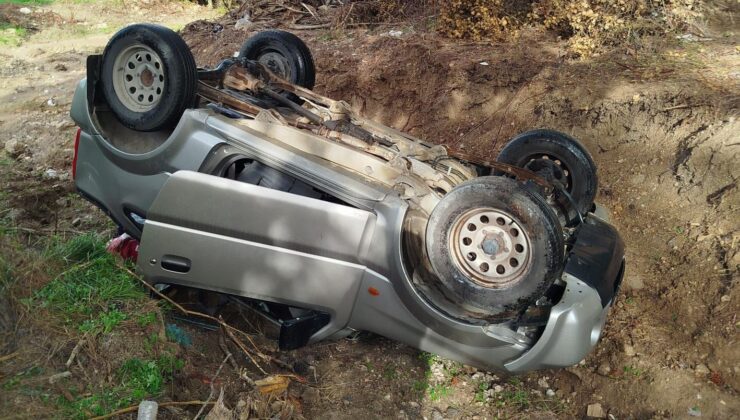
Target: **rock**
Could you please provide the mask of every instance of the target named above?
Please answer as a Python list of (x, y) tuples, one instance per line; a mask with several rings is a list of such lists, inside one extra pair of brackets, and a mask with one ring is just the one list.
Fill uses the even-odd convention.
[(635, 274), (630, 274), (624, 278), (623, 284), (626, 289), (633, 290), (639, 290), (645, 287), (644, 283), (642, 279), (639, 275)]
[(634, 357), (636, 354), (636, 352), (633, 346), (625, 343), (624, 346), (624, 351), (626, 356), (630, 357)]
[(702, 364), (698, 364), (695, 368), (694, 371), (697, 376), (704, 376), (709, 375), (710, 371), (706, 365)]
[(503, 387), (500, 385), (495, 385), (493, 389), (494, 393), (499, 393), (503, 391)]
[(444, 420), (444, 416), (436, 409), (434, 409), (431, 414), (431, 419), (434, 420)]
[(30, 8), (26, 7), (23, 7), (18, 10), (18, 11), (23, 14), (28, 14), (32, 13), (32, 10)]
[(249, 13), (246, 13), (245, 16), (240, 19), (237, 20), (235, 24), (234, 29), (239, 30), (243, 30), (247, 31), (251, 29), (254, 25), (254, 22), (252, 22)]
[(388, 32), (387, 35), (393, 37), (397, 37), (395, 38), (402, 36), (403, 32), (399, 30), (392, 30)]
[(412, 401), (408, 403), (409, 407), (416, 409), (420, 407), (419, 403), (415, 402), (416, 401)]
[(63, 63), (59, 63), (55, 65), (54, 70), (59, 71), (67, 71), (68, 69)]
[(56, 170), (49, 168), (44, 172), (44, 176), (45, 178), (54, 179), (58, 178), (58, 173)]
[(49, 98), (46, 102), (46, 105), (52, 107), (56, 106), (57, 104), (57, 100), (53, 98)]
[(611, 371), (611, 367), (609, 363), (607, 362), (602, 362), (599, 366), (597, 370), (597, 371), (600, 375), (607, 376)]
[(731, 299), (729, 295), (723, 295), (722, 297), (721, 295), (720, 301), (724, 303), (729, 302), (730, 302)]
[(549, 385), (546, 379), (547, 378), (539, 378), (537, 383), (539, 387), (545, 389), (549, 388)]
[(302, 401), (306, 404), (315, 404), (319, 402), (320, 396), (318, 389), (311, 387), (306, 387), (306, 389), (302, 392), (301, 397)]
[(460, 416), (460, 412), (457, 408), (451, 407), (446, 410), (445, 414), (447, 418), (456, 418)]
[(556, 395), (554, 390), (553, 392), (553, 390), (548, 388), (546, 392), (546, 395), (549, 397), (554, 397)]
[(390, 401), (391, 399), (391, 394), (386, 394), (383, 398), (385, 399), (383, 400)]
[(604, 409), (602, 407), (600, 403), (594, 403), (596, 404), (592, 404), (588, 405), (586, 415), (590, 418), (606, 418), (606, 413)]
[(489, 63), (485, 61), (481, 61), (479, 64), (483, 66), (488, 66), (489, 64)]
[(21, 143), (15, 139), (10, 140), (6, 141), (4, 147), (6, 154), (12, 158), (16, 158), (20, 156), (26, 149), (25, 144)]

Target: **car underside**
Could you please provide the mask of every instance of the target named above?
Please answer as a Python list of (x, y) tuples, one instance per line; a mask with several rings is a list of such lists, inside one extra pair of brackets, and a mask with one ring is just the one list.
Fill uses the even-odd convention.
[(124, 231), (140, 241), (137, 265), (145, 280), (160, 287), (181, 286), (222, 293), (276, 321), (281, 349), (292, 349), (321, 340), (341, 338), (355, 331), (370, 331), (475, 366), (513, 372), (572, 365), (580, 361), (597, 343), (624, 271), (624, 245), (603, 209), (594, 203), (597, 185), (596, 166), (580, 142), (560, 132), (540, 129), (523, 133), (508, 142), (495, 162), (483, 161), (447, 146), (430, 144), (360, 115), (345, 103), (312, 92), (315, 74), (309, 49), (295, 35), (279, 31), (265, 31), (248, 38), (238, 56), (223, 60), (215, 69), (197, 68), (189, 50), (177, 34), (159, 26), (141, 24), (124, 28), (112, 38), (102, 55), (89, 56), (87, 78), (79, 83), (70, 112), (80, 128), (75, 147), (74, 176), (78, 191), (108, 214)]

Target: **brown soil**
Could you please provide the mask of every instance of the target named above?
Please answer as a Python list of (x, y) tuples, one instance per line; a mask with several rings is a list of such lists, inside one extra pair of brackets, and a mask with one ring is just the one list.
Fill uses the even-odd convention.
[[(683, 418), (693, 409), (710, 418), (740, 417), (740, 353), (737, 349), (740, 301), (737, 284), (740, 264), (739, 121), (740, 89), (738, 39), (729, 26), (708, 28), (709, 42), (681, 42), (671, 39), (646, 39), (641, 51), (618, 51), (587, 61), (567, 60), (563, 42), (545, 32), (527, 28), (516, 41), (506, 44), (460, 43), (399, 24), (372, 29), (297, 31), (312, 49), (317, 66), (317, 91), (349, 102), (353, 107), (382, 122), (434, 142), (454, 145), (491, 160), (505, 141), (517, 132), (545, 126), (566, 131), (585, 142), (599, 167), (600, 202), (612, 211), (613, 220), (627, 243), (627, 272), (620, 299), (612, 310), (601, 343), (583, 363), (568, 369), (532, 373), (515, 379), (460, 367), (443, 360), (432, 361), (431, 374), (417, 351), (376, 336), (320, 344), (280, 355), (287, 363), (298, 363), (308, 382), (293, 384), (282, 404), (309, 418), (392, 417), (406, 418), (583, 417), (589, 404), (599, 403), (615, 418)], [(4, 50), (0, 76), (0, 126), (3, 132), (27, 145), (14, 163), (1, 165), (4, 200), (18, 227), (33, 230), (104, 230), (106, 225), (90, 205), (67, 201), (71, 182), (62, 175), (50, 181), (45, 170), (67, 171), (74, 128), (66, 117), (75, 81), (84, 76), (84, 55), (101, 48), (110, 34), (87, 34), (80, 40), (53, 42), (32, 38), (18, 49)], [(208, 382), (223, 357), (215, 333), (186, 326), (196, 344), (184, 353), (189, 365), (186, 374), (172, 384), (170, 399), (207, 398)], [(212, 65), (235, 52), (250, 32), (233, 30), (233, 24), (198, 21), (182, 30), (200, 65)], [(247, 388), (232, 371), (222, 378), (227, 386), (226, 406), (234, 407)], [(42, 357), (54, 346), (49, 342), (20, 341), (18, 345), (36, 348), (35, 357)], [(58, 363), (68, 355), (73, 342), (59, 349)], [(194, 18), (195, 13), (166, 10), (174, 16)], [(400, 38), (387, 35), (390, 29), (404, 29)], [(73, 219), (91, 217), (72, 227)], [(175, 418), (187, 412), (167, 412)]]

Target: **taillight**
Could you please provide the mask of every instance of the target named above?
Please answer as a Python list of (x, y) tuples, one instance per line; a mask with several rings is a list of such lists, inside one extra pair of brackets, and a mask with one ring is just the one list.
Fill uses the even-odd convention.
[(78, 150), (81, 132), (81, 128), (78, 128), (76, 132), (74, 146), (74, 155), (72, 165), (72, 174), (73, 180), (76, 179), (76, 173), (78, 157)]

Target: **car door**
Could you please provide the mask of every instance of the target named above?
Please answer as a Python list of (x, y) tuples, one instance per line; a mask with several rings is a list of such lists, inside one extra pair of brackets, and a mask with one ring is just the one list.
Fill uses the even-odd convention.
[(315, 199), (192, 171), (178, 171), (169, 177), (148, 212), (142, 235), (138, 263), (146, 279), (153, 284), (176, 284), (319, 310), (330, 314), (332, 319), (326, 334), (346, 326), (362, 278), (367, 270), (361, 260), (372, 237), (376, 220), (375, 214), (346, 205)]

